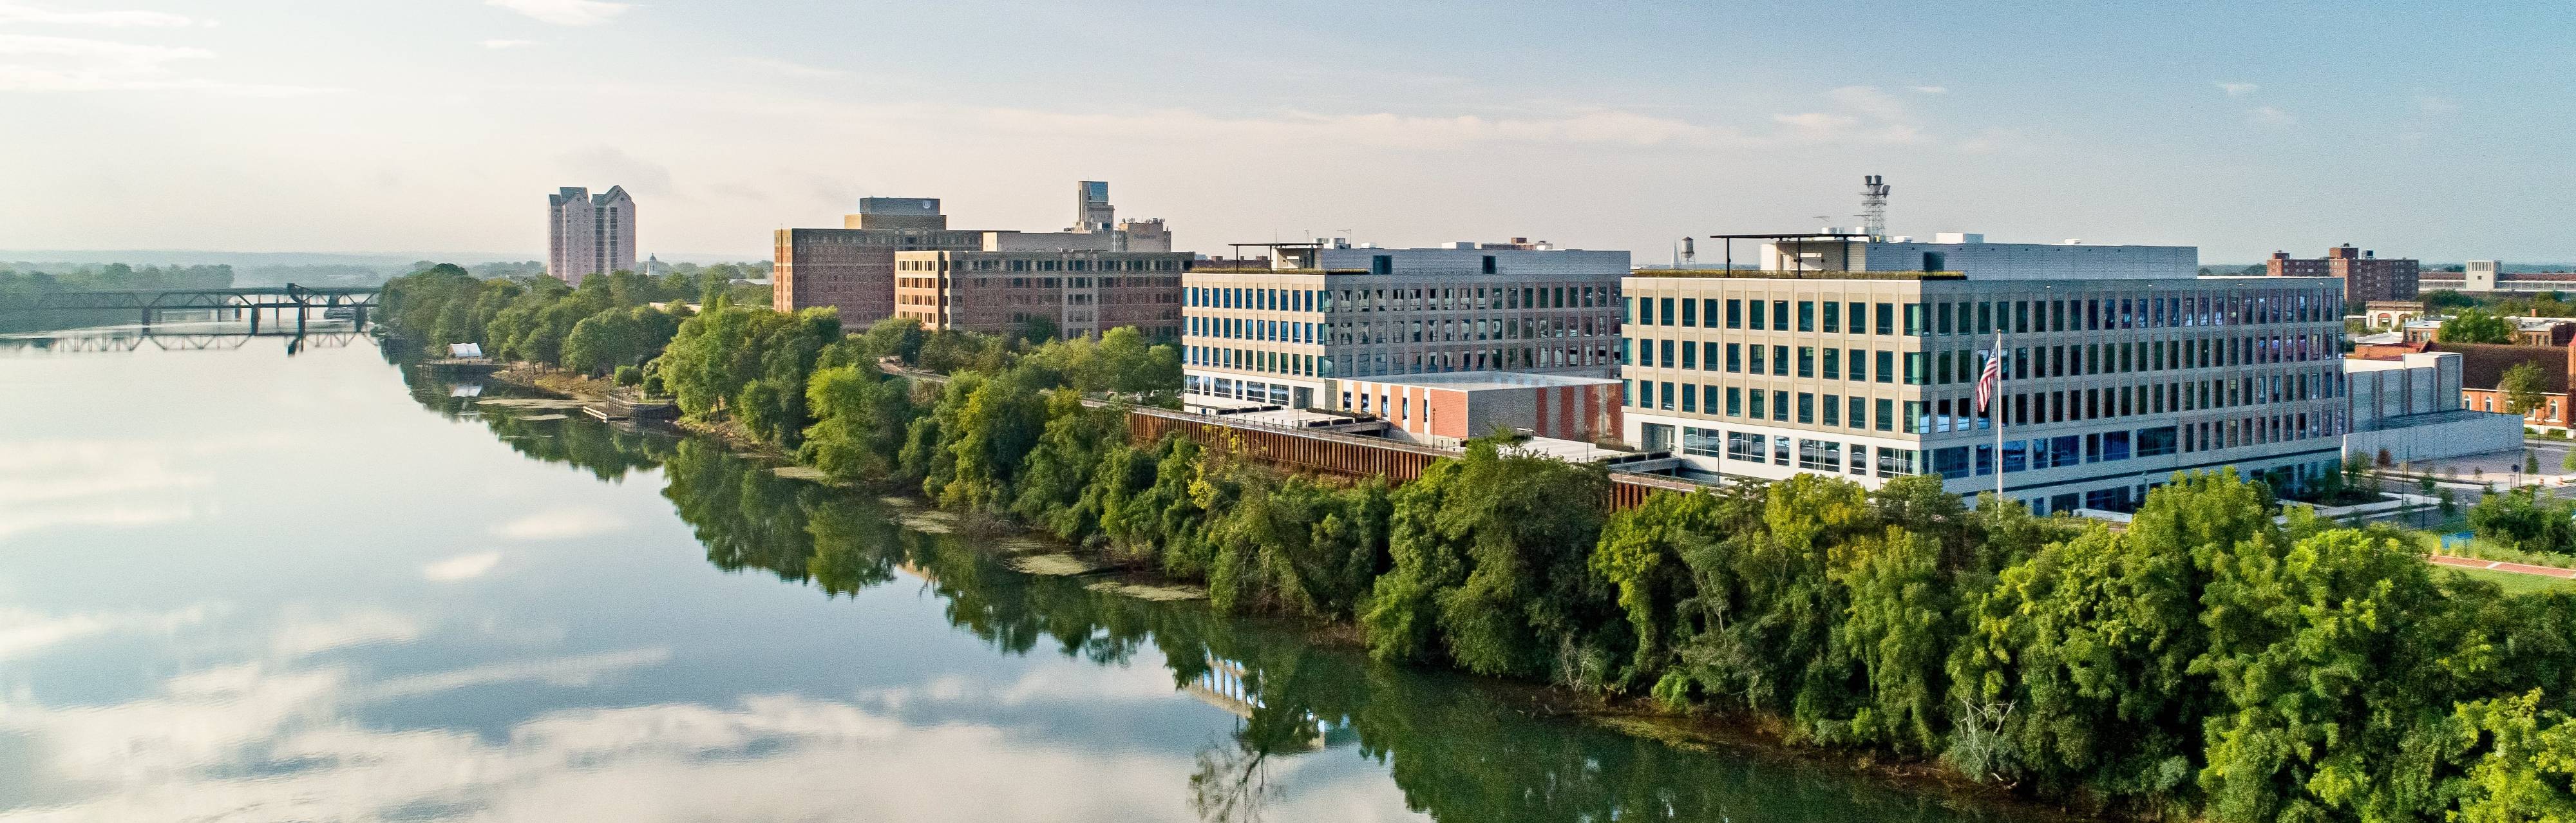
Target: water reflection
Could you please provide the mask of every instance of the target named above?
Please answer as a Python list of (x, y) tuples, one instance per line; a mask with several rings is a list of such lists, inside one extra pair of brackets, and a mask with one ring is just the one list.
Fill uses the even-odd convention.
[[(234, 455), (174, 459), (136, 473), (134, 453), (178, 442), (269, 437), (223, 427), (278, 416), (254, 402), (215, 422), (174, 421), (153, 437), (56, 420), (105, 457), (51, 458), (29, 489), (87, 476), (102, 486), (200, 489), (204, 519), (138, 524), (103, 546), (96, 527), (39, 526), (1, 535), (0, 820), (695, 819), (1190, 820), (1962, 820), (1939, 803), (1833, 774), (1692, 751), (1532, 713), (1515, 691), (1466, 678), (1375, 665), (1353, 650), (1316, 645), (1295, 626), (1221, 618), (1199, 603), (1154, 603), (1086, 589), (1083, 580), (1019, 575), (975, 540), (905, 528), (916, 507), (788, 478), (720, 443), (480, 404), (515, 392), (500, 383), (469, 393), (401, 368), (406, 401), (370, 352), (296, 360), (362, 386), (436, 416), (366, 406), (310, 411), (282, 464), (336, 454), (339, 432), (366, 431), (374, 472), (295, 485)], [(256, 517), (328, 507), (333, 537), (226, 536)], [(0, 450), (65, 449), (17, 439), (0, 429)], [(306, 508), (243, 510), (268, 497)], [(0, 397), (0, 414), (33, 409)]]

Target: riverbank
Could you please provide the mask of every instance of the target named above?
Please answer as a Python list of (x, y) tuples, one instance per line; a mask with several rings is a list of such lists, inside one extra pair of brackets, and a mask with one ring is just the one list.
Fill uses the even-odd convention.
[[(1797, 744), (1786, 739), (1785, 729), (1750, 713), (1670, 713), (1642, 699), (1615, 700), (1524, 679), (1477, 678), (1495, 693), (1517, 695), (1523, 713), (1585, 724), (1632, 738), (1703, 752), (1718, 752), (1777, 765), (1817, 767), (1937, 800), (1946, 806), (2009, 815), (2017, 819), (2076, 820), (2091, 819), (1972, 780), (1939, 763)], [(1077, 545), (1010, 519), (944, 510), (922, 496), (918, 488), (839, 484), (799, 477), (836, 486), (852, 497), (872, 497), (894, 508), (906, 526), (927, 532), (972, 535), (983, 551), (1023, 574), (1096, 579), (1118, 585), (1097, 587), (1114, 595), (1146, 600), (1203, 599), (1206, 589), (1194, 580), (1167, 574), (1147, 558), (1124, 555), (1099, 545)], [(1364, 655), (1368, 645), (1364, 629), (1355, 621), (1261, 616), (1252, 619), (1285, 629), (1314, 647)], [(788, 467), (803, 467), (793, 456), (766, 444), (730, 420), (715, 422), (683, 418), (670, 423), (674, 430), (723, 442), (731, 452)], [(495, 377), (523, 389), (579, 400), (603, 382), (534, 364), (516, 364)], [(1008, 561), (1070, 554), (1080, 564), (1060, 570)], [(1187, 590), (1196, 596), (1180, 598), (1129, 595), (1124, 587), (1145, 591)]]

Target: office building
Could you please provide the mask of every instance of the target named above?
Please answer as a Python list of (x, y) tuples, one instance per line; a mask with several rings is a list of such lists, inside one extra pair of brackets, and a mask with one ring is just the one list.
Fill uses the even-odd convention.
[(1086, 251), (978, 251), (906, 251), (896, 254), (894, 316), (917, 318), (927, 330), (962, 330), (1001, 335), (1032, 330), (1032, 321), (1045, 320), (1063, 337), (1093, 336), (1119, 326), (1133, 326), (1158, 341), (1177, 338), (1181, 324), (1181, 282), (1192, 256), (1186, 253)]
[(634, 270), (636, 261), (636, 222), (634, 201), (619, 185), (593, 196), (583, 187), (565, 187), (549, 197), (550, 243), (547, 274), (577, 285), (588, 275)]
[[(2466, 403), (2466, 355), (2458, 352), (2402, 352), (2379, 358), (2365, 358), (2358, 352), (2344, 360), (2352, 431), (2343, 439), (2346, 452), (2385, 467), (2410, 462), (2516, 450), (2522, 446), (2524, 418), (2476, 409)], [(2562, 411), (2563, 383), (2559, 392), (2548, 396), (2548, 410), (2554, 416)]]
[(2413, 259), (2375, 258), (2375, 252), (2347, 244), (2329, 249), (2325, 257), (2314, 259), (2295, 259), (2278, 250), (2266, 261), (2266, 274), (2275, 277), (2333, 277), (2345, 280), (2345, 298), (2360, 304), (2372, 301), (2405, 300), (2417, 297), (2419, 288), (2419, 262)]
[(1495, 244), (1458, 243), (1446, 248), (1391, 249), (1357, 246), (1339, 239), (1322, 243), (1262, 244), (1273, 252), (1266, 267), (1197, 266), (1185, 274), (1184, 404), (1204, 410), (1227, 411), (1270, 406), (1358, 411), (1358, 395), (1342, 398), (1340, 379), (1471, 371), (1520, 371), (1600, 377), (1614, 376), (1619, 280), (1629, 265), (1627, 252), (1569, 250), (1524, 240)]
[(2427, 271), (2420, 275), (2419, 288), (2425, 291), (2438, 291), (2532, 293), (2576, 291), (2576, 272), (2560, 271), (2541, 272), (2537, 271), (2508, 272), (2498, 260), (2470, 260), (2460, 267), (2461, 271)]
[(984, 243), (983, 232), (950, 230), (937, 198), (862, 197), (857, 213), (845, 215), (843, 229), (777, 229), (774, 235), (773, 306), (783, 312), (825, 306), (836, 307), (844, 327), (856, 330), (895, 313), (895, 256), (904, 251), (981, 249)]
[(951, 230), (937, 198), (863, 197), (858, 213), (846, 215), (841, 229), (778, 229), (773, 237), (773, 305), (784, 312), (825, 305), (837, 307), (845, 327), (858, 328), (896, 314), (895, 256), (908, 251), (1113, 252), (1170, 252), (1172, 238), (1161, 220), (1117, 220), (1107, 200), (1107, 183), (1087, 180), (1079, 184), (1075, 227), (1061, 232)]
[[(1761, 270), (1640, 270), (1625, 281), (1626, 440), (1650, 449), (1672, 449), (1693, 474), (1775, 479), (1801, 472), (1837, 474), (1873, 486), (1900, 475), (1938, 474), (1951, 492), (1967, 495), (1994, 489), (2001, 470), (2006, 494), (2044, 512), (2086, 508), (2127, 512), (2174, 472), (2229, 466), (2285, 484), (2333, 468), (2346, 422), (2340, 354), (2342, 282), (2326, 277), (2199, 277), (2194, 248), (1986, 243), (1977, 235), (1942, 235), (1933, 244), (1841, 235), (1729, 238), (1760, 241)], [(1982, 411), (1974, 401), (1980, 369), (1995, 353), (2002, 329), (2005, 378), (1996, 404)]]

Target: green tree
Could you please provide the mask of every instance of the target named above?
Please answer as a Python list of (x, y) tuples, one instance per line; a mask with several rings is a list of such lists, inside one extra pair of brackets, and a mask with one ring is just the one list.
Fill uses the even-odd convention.
[(1587, 553), (1598, 540), (1608, 476), (1599, 466), (1524, 455), (1503, 455), (1494, 440), (1471, 440), (1462, 456), (1438, 460), (1417, 480), (1394, 491), (1389, 548), (1394, 567), (1376, 581), (1371, 604), (1361, 620), (1373, 655), (1389, 660), (1450, 659), (1472, 673), (1531, 676), (1547, 671), (1553, 655), (1559, 682), (1603, 681), (1589, 673), (1599, 655), (1593, 614), (1615, 615), (1585, 567)]
[(2467, 774), (2465, 796), (2450, 819), (2462, 823), (2565, 823), (2576, 820), (2576, 723), (2559, 711), (2541, 709), (2542, 694), (2535, 690), (2522, 695), (2461, 704), (2454, 710), (2461, 748), (2484, 750)]
[(2447, 343), (2476, 343), (2499, 344), (2512, 342), (2516, 329), (2512, 320), (2475, 308), (2462, 308), (2444, 320), (2435, 339)]
[(2505, 395), (2507, 412), (2519, 415), (2527, 414), (2542, 403), (2548, 390), (2546, 375), (2538, 364), (2524, 361), (2506, 369), (2500, 377), (2498, 389)]

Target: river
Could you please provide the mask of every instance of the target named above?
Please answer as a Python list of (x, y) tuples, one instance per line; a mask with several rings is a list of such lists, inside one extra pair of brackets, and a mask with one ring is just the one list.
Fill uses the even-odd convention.
[(1280, 624), (1215, 616), (1203, 602), (1149, 602), (1085, 588), (1085, 579), (1023, 576), (998, 563), (987, 541), (922, 531), (919, 507), (779, 476), (714, 440), (622, 431), (571, 413), (479, 406), (470, 390), (411, 376), (367, 344), (286, 352), (283, 340), (261, 339), (232, 350), (74, 352), (0, 340), (0, 820), (944, 820), (1943, 821), (2000, 819), (1837, 770), (1666, 744), (1532, 711), (1526, 688), (1370, 663), (1354, 650), (1317, 646)]

